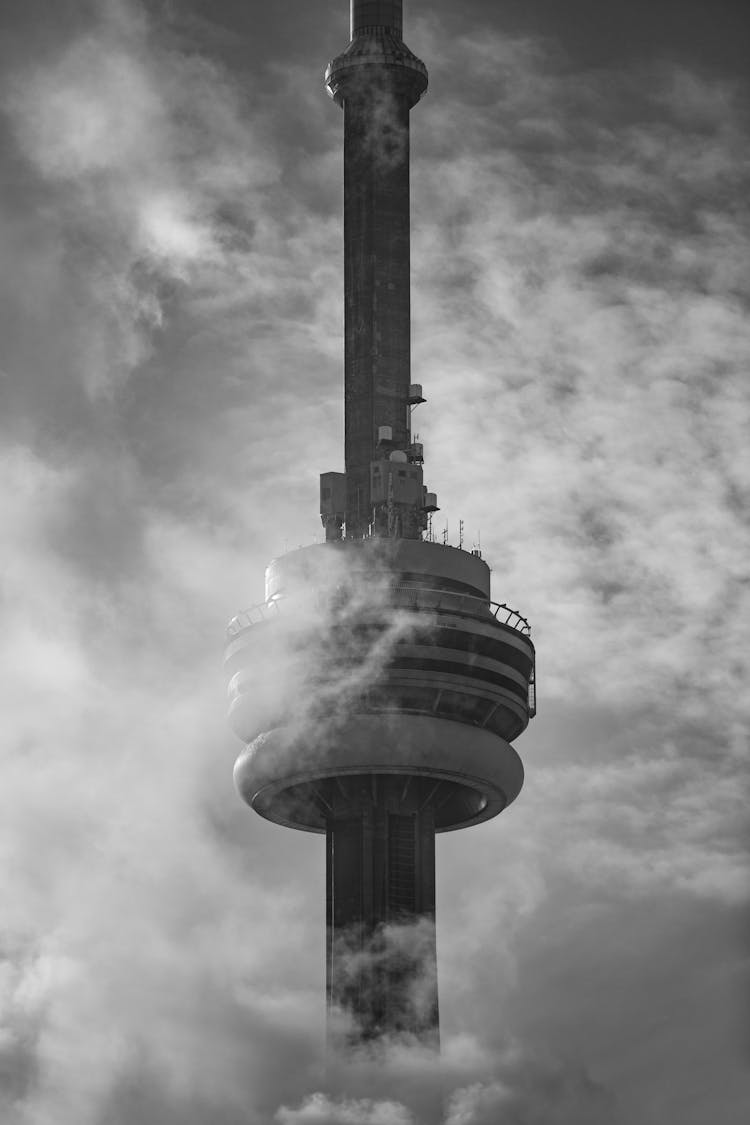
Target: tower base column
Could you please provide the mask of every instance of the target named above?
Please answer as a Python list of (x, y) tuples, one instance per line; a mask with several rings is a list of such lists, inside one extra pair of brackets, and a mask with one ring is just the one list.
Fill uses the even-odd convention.
[(435, 926), (435, 823), (433, 806), (424, 800), (424, 788), (409, 776), (385, 777), (370, 775), (334, 780), (325, 797), (331, 809), (327, 821), (327, 982), (329, 1037), (332, 1045), (354, 1045), (391, 1036), (408, 1036), (437, 1047), (439, 1040)]

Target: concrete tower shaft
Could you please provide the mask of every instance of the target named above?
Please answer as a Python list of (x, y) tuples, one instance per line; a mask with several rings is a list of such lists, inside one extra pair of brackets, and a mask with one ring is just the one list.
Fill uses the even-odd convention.
[(435, 836), (494, 818), (518, 796), (524, 770), (512, 744), (535, 712), (535, 655), (526, 618), (490, 599), (490, 572), (479, 551), (468, 552), (421, 538), (436, 499), (423, 486), (421, 446), (411, 441), (410, 407), (424, 401), (410, 374), (409, 113), (428, 86), (425, 66), (402, 42), (402, 0), (351, 0), (351, 42), (326, 70), (326, 88), (344, 111), (345, 401), (345, 471), (321, 476), (321, 509), (327, 541), (286, 553), (267, 567), (265, 601), (230, 621), (226, 651), (230, 724), (245, 745), (235, 764), (235, 783), (244, 800), (268, 821), (326, 837), (327, 992), (331, 1030), (342, 1015), (353, 1042), (403, 1033), (434, 1045), (439, 1041), (435, 927)]
[(376, 28), (381, 28), (401, 39), (403, 27), (403, 0), (351, 0), (351, 38), (354, 39), (356, 35), (367, 32)]
[(385, 468), (373, 471), (373, 466), (386, 464), (394, 451), (406, 454), (410, 446), (410, 255), (409, 112), (427, 88), (427, 68), (402, 42), (402, 0), (352, 0), (351, 41), (346, 51), (331, 62), (326, 73), (326, 88), (344, 111), (345, 453), (346, 482), (344, 520), (348, 539), (367, 536), (373, 523), (378, 534), (399, 534), (409, 538), (419, 538), (424, 525), (421, 468), (413, 471), (411, 493), (390, 495), (390, 520)]

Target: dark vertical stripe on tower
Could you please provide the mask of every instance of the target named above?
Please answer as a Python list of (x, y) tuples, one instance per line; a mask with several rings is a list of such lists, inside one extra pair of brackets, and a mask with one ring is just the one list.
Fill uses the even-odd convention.
[(395, 921), (416, 914), (416, 827), (414, 815), (388, 814), (388, 911), (390, 919)]

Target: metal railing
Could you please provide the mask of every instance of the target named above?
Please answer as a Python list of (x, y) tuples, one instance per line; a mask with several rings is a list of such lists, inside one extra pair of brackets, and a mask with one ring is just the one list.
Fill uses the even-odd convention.
[(498, 603), (490, 602), (490, 608), (493, 612), (493, 616), (498, 619), (501, 612), (506, 614), (505, 620), (502, 623), (507, 625), (524, 635), (530, 636), (531, 631), (531, 627), (527, 619), (504, 603)]
[(277, 600), (272, 602), (260, 603), (240, 612), (230, 620), (227, 626), (227, 636), (231, 638), (247, 628), (269, 620), (278, 616), (279, 609)]
[(431, 608), (438, 610), (468, 611), (474, 613), (478, 610), (489, 610), (495, 619), (524, 635), (530, 635), (532, 629), (527, 619), (506, 604), (488, 601), (481, 597), (438, 588), (400, 585), (391, 588), (398, 595), (413, 595), (413, 608)]
[[(465, 613), (477, 616), (479, 610), (484, 612), (489, 611), (498, 622), (525, 636), (530, 636), (531, 628), (527, 619), (506, 604), (488, 601), (480, 597), (437, 588), (401, 585), (390, 586), (396, 607)], [(243, 630), (274, 618), (278, 615), (281, 598), (270, 602), (257, 604), (237, 614), (227, 625), (227, 637), (234, 637)], [(374, 604), (373, 609), (379, 608)]]

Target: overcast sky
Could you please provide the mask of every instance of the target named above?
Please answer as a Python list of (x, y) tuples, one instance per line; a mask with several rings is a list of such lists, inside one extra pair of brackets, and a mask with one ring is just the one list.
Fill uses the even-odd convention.
[(0, 1117), (10, 1125), (430, 1125), (430, 1098), (445, 1095), (447, 1125), (740, 1125), (748, 1100), (747, 660), (750, 456), (747, 10), (742, 1), (410, 0), (404, 37), (430, 68), (430, 91), (413, 113), (413, 375), (429, 398), (415, 418), (449, 542), (479, 543), (493, 570), (493, 595), (530, 617), (539, 658), (539, 715), (518, 743), (527, 781), (515, 805), (492, 823), (438, 839), (438, 938), (443, 1056), (440, 1072), (417, 1052), (394, 1054), (383, 1067), (323, 1071), (324, 842), (268, 824), (240, 804), (230, 776), (238, 745), (226, 727), (221, 661), (225, 620), (259, 598), (269, 557), (319, 537), (317, 473), (342, 467), (342, 113), (323, 93), (322, 68), (348, 42), (347, 0), (163, 0), (11, 0), (2, 7), (0, 279), (0, 690), (3, 696), (0, 802)]

